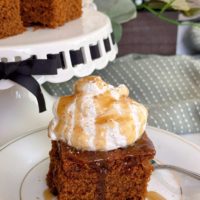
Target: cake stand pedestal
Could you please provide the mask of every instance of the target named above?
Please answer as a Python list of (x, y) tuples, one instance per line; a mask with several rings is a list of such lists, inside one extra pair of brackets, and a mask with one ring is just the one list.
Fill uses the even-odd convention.
[[(61, 52), (63, 56), (65, 65), (63, 69), (58, 69), (57, 75), (35, 76), (33, 77), (41, 84), (47, 81), (54, 83), (58, 83), (67, 81), (75, 76), (78, 77), (83, 77), (92, 74), (93, 71), (102, 69), (107, 66), (108, 62), (112, 61), (115, 59), (118, 49), (113, 37), (111, 22), (107, 16), (91, 8), (85, 8), (82, 17), (71, 22), (67, 23), (63, 26), (56, 29), (44, 29), (34, 30), (30, 29), (20, 35), (0, 40), (0, 62), (10, 62), (27, 59), (34, 55), (39, 59), (46, 59), (48, 54), (57, 54)], [(0, 145), (1, 145), (29, 131), (47, 126), (52, 116), (52, 107), (54, 100), (54, 98), (50, 96), (44, 91), (43, 92), (46, 102), (47, 111), (40, 113), (38, 111), (38, 106), (35, 97), (28, 91), (17, 84), (9, 80), (0, 80), (0, 120), (1, 124), (0, 129)]]
[(46, 105), (47, 110), (42, 113), (38, 113), (38, 106), (34, 96), (25, 89), (20, 86), (16, 85), (9, 89), (0, 91), (0, 111), (1, 109), (0, 118), (1, 125), (0, 130), (0, 146), (24, 134), (28, 134), (32, 130), (39, 129), (43, 127), (47, 127), (49, 122), (52, 117), (52, 112), (51, 112), (53, 104), (55, 98), (51, 96), (43, 89), (43, 93), (45, 97)]

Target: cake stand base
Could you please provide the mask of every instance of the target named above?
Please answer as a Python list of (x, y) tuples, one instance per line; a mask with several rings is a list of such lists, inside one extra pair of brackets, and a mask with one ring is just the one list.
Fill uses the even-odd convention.
[(38, 111), (38, 105), (36, 100), (34, 96), (29, 92), (25, 89), (17, 85), (9, 89), (0, 91), (0, 120), (1, 124), (0, 129), (0, 146), (20, 136), (27, 134), (28, 132), (48, 126), (49, 122), (53, 118), (52, 112), (52, 108), (55, 98), (51, 96), (42, 88), (46, 103), (47, 111), (40, 113)]

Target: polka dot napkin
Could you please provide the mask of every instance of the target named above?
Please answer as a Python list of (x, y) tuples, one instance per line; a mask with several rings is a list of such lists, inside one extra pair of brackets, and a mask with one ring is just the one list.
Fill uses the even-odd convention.
[[(132, 54), (127, 56), (116, 59), (116, 61), (111, 64), (106, 68), (100, 71), (95, 71), (94, 74), (99, 75), (106, 81), (116, 86), (117, 85), (122, 83), (128, 86), (130, 92), (130, 96), (140, 102), (146, 105), (149, 111), (149, 125), (171, 131), (179, 134), (194, 133), (200, 132), (200, 60), (185, 56), (174, 56), (168, 57), (153, 55), (148, 56)], [(59, 84), (45, 83), (44, 88), (51, 94), (57, 96), (66, 95), (72, 93), (72, 86), (77, 77), (67, 82)]]

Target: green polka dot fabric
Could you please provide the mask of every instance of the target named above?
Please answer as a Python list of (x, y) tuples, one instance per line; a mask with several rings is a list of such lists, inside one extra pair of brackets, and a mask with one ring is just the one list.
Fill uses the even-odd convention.
[[(93, 75), (99, 75), (107, 82), (116, 86), (119, 84), (123, 84), (127, 85), (130, 91), (130, 96), (139, 102), (143, 103), (148, 108), (149, 112), (148, 124), (160, 128), (174, 132), (179, 134), (196, 133), (200, 132), (200, 60), (185, 56), (175, 56), (167, 57), (155, 55), (150, 55), (148, 56), (131, 54), (127, 56), (116, 59), (115, 61), (106, 68), (100, 71), (95, 71)], [(44, 88), (52, 95), (57, 96), (67, 95), (73, 92), (72, 85), (78, 78), (74, 78), (66, 83), (57, 84), (47, 83), (44, 84)]]

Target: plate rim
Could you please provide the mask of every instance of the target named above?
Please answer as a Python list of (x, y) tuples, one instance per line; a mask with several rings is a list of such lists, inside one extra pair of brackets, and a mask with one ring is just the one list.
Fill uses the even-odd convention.
[[(184, 138), (179, 135), (178, 135), (175, 133), (165, 130), (151, 126), (147, 126), (145, 130), (150, 129), (157, 131), (161, 131), (167, 135), (171, 135), (170, 136), (175, 138), (183, 142), (188, 145), (189, 145), (196, 149), (196, 150), (200, 152), (200, 146)], [(12, 140), (6, 143), (1, 146), (0, 147), (0, 152), (7, 148), (9, 146), (18, 141), (35, 133), (43, 131), (48, 129), (48, 126), (44, 126), (46, 127), (42, 127), (37, 129), (31, 130)], [(147, 134), (148, 136), (148, 132), (147, 130)]]
[[(166, 135), (170, 135), (170, 136), (175, 138), (185, 143), (186, 144), (187, 144), (193, 147), (197, 150), (200, 151), (200, 146), (194, 143), (183, 137), (182, 136), (172, 132), (166, 130), (151, 126), (147, 126), (147, 128), (154, 129), (156, 131), (161, 131), (165, 133)], [(148, 136), (148, 131), (147, 134)]]
[(31, 135), (38, 132), (44, 131), (46, 128), (46, 131), (48, 127), (46, 126), (44, 127), (39, 128), (32, 130), (30, 130), (22, 134), (22, 135), (15, 138), (4, 144), (0, 146), (0, 152), (7, 148), (9, 146), (18, 141)]

